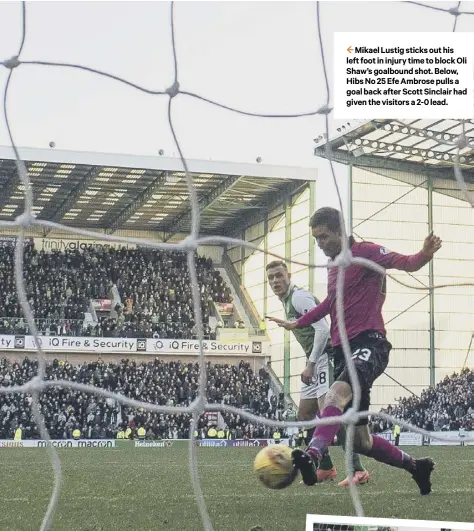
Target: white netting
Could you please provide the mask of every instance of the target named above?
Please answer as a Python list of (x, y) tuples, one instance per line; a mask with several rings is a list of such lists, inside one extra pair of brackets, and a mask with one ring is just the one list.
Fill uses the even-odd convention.
[[(204, 529), (209, 531), (213, 529), (201, 489), (197, 468), (194, 426), (199, 416), (206, 411), (224, 411), (235, 413), (256, 423), (283, 428), (325, 425), (343, 423), (348, 426), (346, 445), (348, 449), (353, 449), (355, 423), (361, 418), (374, 415), (408, 428), (412, 431), (437, 439), (450, 441), (455, 439), (428, 432), (386, 414), (371, 411), (357, 412), (360, 401), (360, 389), (351, 355), (344, 322), (343, 293), (344, 270), (352, 263), (358, 263), (384, 274), (386, 270), (369, 260), (353, 257), (348, 247), (347, 234), (343, 233), (343, 250), (332, 267), (340, 267), (337, 284), (337, 311), (339, 331), (353, 391), (353, 406), (341, 417), (305, 422), (291, 422), (273, 421), (253, 415), (237, 408), (220, 404), (208, 404), (205, 397), (206, 385), (205, 355), (202, 348), (203, 332), (200, 299), (195, 264), (195, 255), (198, 245), (211, 244), (235, 244), (263, 252), (260, 248), (242, 240), (216, 236), (199, 238), (200, 214), (196, 189), (193, 183), (173, 125), (172, 110), (173, 99), (179, 94), (198, 99), (221, 108), (244, 115), (265, 118), (294, 118), (319, 114), (325, 116), (326, 134), (329, 139), (329, 121), (331, 92), (328, 79), (321, 26), (320, 3), (316, 1), (316, 21), (326, 89), (326, 102), (315, 111), (288, 115), (274, 114), (261, 114), (239, 110), (208, 99), (200, 95), (180, 89), (178, 63), (175, 43), (174, 2), (171, 3), (171, 29), (174, 69), (174, 83), (165, 91), (150, 90), (113, 75), (80, 65), (37, 61), (21, 61), (21, 54), (26, 36), (27, 27), (26, 4), (22, 2), (22, 40), (17, 55), (1, 62), (9, 71), (4, 92), (4, 116), (10, 141), (15, 154), (18, 173), (25, 190), (25, 210), (14, 222), (0, 221), (0, 227), (20, 228), (15, 251), (15, 279), (19, 300), (30, 329), (39, 345), (37, 328), (26, 296), (23, 275), (23, 252), (25, 229), (36, 227), (61, 230), (110, 241), (137, 244), (151, 248), (186, 252), (192, 288), (194, 312), (200, 345), (199, 356), (200, 375), (198, 397), (187, 407), (166, 407), (130, 399), (95, 387), (63, 380), (45, 381), (46, 360), (42, 348), (38, 347), (38, 375), (24, 385), (0, 388), (0, 393), (31, 393), (33, 413), (43, 440), (50, 440), (40, 409), (39, 394), (48, 386), (58, 386), (112, 398), (121, 404), (167, 414), (186, 413), (193, 417), (190, 428), (189, 459), (190, 474)], [(168, 119), (172, 135), (180, 156), (186, 176), (192, 210), (192, 232), (181, 244), (156, 243), (148, 240), (105, 235), (34, 218), (33, 209), (33, 193), (25, 164), (21, 159), (13, 137), (8, 116), (8, 92), (14, 70), (23, 64), (80, 69), (116, 80), (145, 93), (169, 97), (168, 110)], [(55, 509), (59, 498), (62, 478), (61, 465), (57, 451), (53, 446), (47, 446), (54, 472), (54, 488), (41, 527), (41, 531), (50, 529)], [(454, 175), (468, 202), (474, 207), (474, 201), (465, 184), (459, 162), (459, 151), (467, 145), (474, 146), (474, 140), (468, 138), (462, 133), (456, 143), (458, 150)], [(357, 516), (364, 516), (357, 489), (352, 480), (353, 470), (351, 455), (349, 450), (346, 455), (346, 464), (350, 482), (350, 491)], [(454, 17), (454, 32), (459, 15), (473, 15), (474, 13), (459, 10), (461, 2), (451, 9), (444, 9), (415, 2), (407, 3), (444, 12)], [(345, 224), (342, 215), (342, 201), (337, 184), (329, 144), (327, 154), (338, 196), (341, 214), (341, 226), (345, 232)], [(290, 259), (291, 263), (314, 267), (328, 267), (301, 263)], [(394, 278), (399, 283), (414, 289), (426, 289), (405, 284)], [(284, 257), (269, 253), (273, 257), (284, 260)], [(445, 286), (431, 286), (430, 290)], [(465, 442), (474, 440), (466, 437)]]

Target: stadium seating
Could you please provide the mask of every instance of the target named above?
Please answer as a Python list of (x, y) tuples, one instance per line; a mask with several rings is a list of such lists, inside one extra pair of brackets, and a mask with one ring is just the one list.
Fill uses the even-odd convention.
[[(114, 400), (62, 388), (50, 387), (41, 395), (41, 407), (52, 439), (70, 439), (74, 429), (80, 429), (82, 438), (93, 439), (114, 438), (118, 432), (130, 427), (134, 436), (139, 426), (144, 426), (149, 439), (188, 438), (190, 417), (185, 415), (163, 415), (121, 406)], [(158, 359), (140, 364), (124, 359), (118, 364), (105, 364), (101, 360), (74, 366), (57, 360), (47, 364), (47, 380), (62, 379), (96, 386), (132, 398), (161, 405), (188, 405), (197, 396), (199, 368), (197, 363), (164, 362)], [(209, 402), (230, 404), (271, 419), (282, 419), (283, 404), (269, 392), (269, 382), (263, 370), (256, 376), (248, 363), (241, 361), (238, 366), (207, 364), (208, 387), (207, 394)], [(32, 415), (30, 395), (0, 394), (0, 439), (11, 439), (17, 426), (21, 426), (24, 439), (40, 438)], [(37, 361), (24, 358), (20, 363), (12, 363), (5, 358), (0, 361), (0, 386), (22, 385), (37, 373)], [(270, 428), (262, 426), (254, 426), (245, 419), (226, 413), (223, 418), (234, 438), (271, 437)], [(201, 438), (205, 437), (208, 419), (203, 415), (199, 421), (198, 431)]]
[[(50, 253), (39, 252), (29, 243), (24, 250), (24, 274), (26, 282), (27, 297), (32, 307), (40, 333), (46, 335), (70, 335), (191, 339), (196, 337), (189, 278), (185, 254), (144, 249), (101, 249), (54, 251)], [(3, 291), (0, 301), (0, 334), (29, 334), (29, 329), (18, 301), (15, 284), (13, 263), (14, 247), (0, 247), (0, 281)], [(210, 302), (232, 302), (231, 293), (219, 273), (213, 269), (212, 260), (201, 257), (196, 257), (197, 272), (202, 300), (202, 310), (205, 338), (216, 339), (209, 325)], [(114, 284), (118, 289), (122, 303), (117, 308), (117, 318), (102, 318), (98, 324), (83, 324), (84, 314), (89, 308), (90, 300), (108, 298)]]
[[(420, 397), (415, 396), (400, 398), (398, 406), (390, 406), (382, 411), (429, 431), (451, 431), (463, 428), (467, 431), (474, 430), (474, 371), (466, 368), (459, 374), (448, 376), (435, 386), (423, 391)], [(373, 432), (379, 432), (391, 427), (386, 423), (377, 419), (372, 423)]]

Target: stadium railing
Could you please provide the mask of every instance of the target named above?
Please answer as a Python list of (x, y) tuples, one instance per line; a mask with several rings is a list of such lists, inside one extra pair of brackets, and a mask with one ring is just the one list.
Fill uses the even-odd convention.
[(226, 269), (234, 289), (239, 296), (240, 301), (246, 312), (253, 327), (252, 332), (256, 335), (264, 335), (264, 332), (260, 330), (259, 326), (262, 319), (254, 305), (245, 287), (241, 284), (241, 280), (233, 264), (227, 254), (223, 254), (222, 259), (222, 266)]
[[(27, 331), (29, 328), (25, 318), (18, 317), (0, 317), (0, 333), (3, 334), (10, 332), (17, 334), (21, 334), (28, 335)], [(84, 324), (84, 319), (66, 319), (44, 318), (35, 318), (34, 321), (39, 330), (40, 334), (44, 335), (44, 331), (47, 326), (54, 325), (63, 327), (68, 322), (71, 326), (71, 333), (68, 335), (78, 335), (73, 333), (74, 329), (80, 326), (82, 331)], [(4, 325), (5, 320), (10, 326), (9, 330), (7, 331)], [(50, 335), (60, 335), (51, 333)]]

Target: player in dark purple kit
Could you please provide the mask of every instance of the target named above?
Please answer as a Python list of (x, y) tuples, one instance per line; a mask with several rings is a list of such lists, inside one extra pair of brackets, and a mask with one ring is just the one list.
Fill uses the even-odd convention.
[[(392, 345), (387, 341), (382, 312), (386, 289), (386, 278), (379, 273), (360, 264), (352, 264), (345, 269), (344, 286), (344, 308), (345, 324), (358, 380), (361, 390), (360, 411), (368, 410), (370, 405), (370, 393), (373, 383), (386, 370)], [(328, 269), (328, 296), (323, 302), (296, 321), (291, 322), (271, 317), (269, 318), (288, 330), (309, 326), (329, 314), (331, 318), (331, 339), (334, 349), (334, 382), (326, 396), (324, 409), (320, 418), (341, 416), (351, 405), (353, 396), (349, 375), (339, 336), (336, 303), (336, 285), (339, 268), (333, 267)], [(431, 458), (414, 459), (381, 437), (369, 434), (368, 419), (364, 418), (355, 425), (354, 451), (394, 467), (407, 470), (416, 482), (422, 495), (430, 494), (431, 490), (431, 474), (434, 468), (434, 463)], [(411, 272), (417, 271), (429, 262), (441, 246), (441, 240), (431, 233), (425, 240), (422, 250), (415, 255), (407, 256), (395, 253), (379, 245), (368, 242), (356, 242), (351, 235), (349, 245), (352, 256), (366, 258), (387, 269), (395, 269)], [(315, 469), (340, 428), (340, 423), (326, 426), (318, 426), (307, 450), (295, 449), (293, 457), (296, 466), (300, 469), (305, 483), (310, 486), (317, 482)], [(342, 251), (342, 235), (339, 212), (331, 208), (322, 208), (314, 213), (310, 221), (313, 236), (321, 250), (329, 257), (329, 265)]]

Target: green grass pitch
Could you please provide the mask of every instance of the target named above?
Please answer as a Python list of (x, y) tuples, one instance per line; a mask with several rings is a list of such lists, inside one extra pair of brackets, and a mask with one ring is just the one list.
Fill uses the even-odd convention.
[[(62, 449), (60, 453), (63, 469), (63, 487), (53, 526), (53, 531), (156, 531), (200, 531), (202, 527), (190, 482), (187, 445), (170, 448)], [(247, 531), (259, 525), (265, 531), (304, 531), (306, 513), (319, 514), (354, 515), (354, 510), (347, 489), (337, 487), (336, 483), (324, 484), (309, 488), (299, 484), (299, 477), (290, 488), (279, 491), (266, 490), (253, 475), (252, 464), (258, 448), (197, 448), (199, 472), (208, 509), (216, 531)], [(436, 461), (432, 495), (421, 498), (414, 482), (406, 472), (383, 466), (372, 460), (363, 460), (374, 476), (370, 483), (359, 489), (366, 516), (376, 517), (474, 522), (474, 446), (461, 447), (403, 448), (416, 456), (431, 455)], [(0, 451), (0, 468), (2, 475), (0, 531), (31, 531), (39, 529), (52, 490), (53, 476), (45, 449), (27, 449), (5, 448)], [(332, 448), (332, 454), (338, 469), (338, 480), (344, 479), (343, 454), (339, 448)]]

